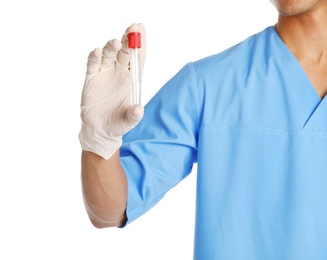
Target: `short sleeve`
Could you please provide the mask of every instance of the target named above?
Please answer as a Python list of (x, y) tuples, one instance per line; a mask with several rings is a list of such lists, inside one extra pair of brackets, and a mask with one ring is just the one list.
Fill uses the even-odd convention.
[(168, 191), (186, 177), (191, 172), (193, 165), (197, 159), (197, 141), (199, 121), (199, 108), (197, 87), (193, 64), (189, 63), (180, 70), (172, 79), (167, 82), (149, 102), (145, 107), (144, 117), (140, 123), (123, 137), (123, 144), (121, 148), (121, 161), (126, 174), (128, 185), (128, 197), (126, 214), (128, 219), (126, 224), (130, 223), (153, 207)]

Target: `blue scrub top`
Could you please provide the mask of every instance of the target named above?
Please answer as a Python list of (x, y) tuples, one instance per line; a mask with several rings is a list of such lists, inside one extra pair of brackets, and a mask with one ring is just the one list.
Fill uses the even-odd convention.
[(128, 184), (127, 224), (146, 212), (162, 198), (166, 192), (177, 184), (191, 172), (194, 163), (198, 163), (194, 260), (327, 260), (327, 100), (320, 98), (299, 63), (280, 38), (273, 27), (269, 27), (221, 53), (188, 64), (163, 86), (145, 107), (145, 115), (141, 123), (126, 135), (121, 150), (121, 160), (127, 176)]

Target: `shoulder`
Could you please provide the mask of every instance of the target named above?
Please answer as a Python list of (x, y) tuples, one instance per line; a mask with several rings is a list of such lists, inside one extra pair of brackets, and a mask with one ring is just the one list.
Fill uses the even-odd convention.
[(193, 62), (194, 68), (199, 76), (204, 75), (212, 75), (212, 72), (216, 72), (221, 71), (222, 73), (226, 73), (226, 70), (235, 69), (246, 66), (248, 67), (255, 58), (256, 62), (258, 59), (265, 60), (267, 59), (267, 55), (272, 55), (267, 50), (270, 45), (274, 41), (273, 39), (276, 35), (274, 28), (271, 26), (247, 38), (243, 41), (221, 52), (198, 60)]

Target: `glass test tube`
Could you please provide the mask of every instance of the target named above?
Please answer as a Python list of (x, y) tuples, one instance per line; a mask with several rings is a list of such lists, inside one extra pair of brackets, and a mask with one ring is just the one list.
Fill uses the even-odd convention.
[(141, 47), (141, 34), (138, 32), (130, 32), (128, 35), (128, 46), (130, 53), (130, 72), (132, 84), (132, 105), (141, 104), (141, 74), (142, 76), (141, 69), (140, 49)]

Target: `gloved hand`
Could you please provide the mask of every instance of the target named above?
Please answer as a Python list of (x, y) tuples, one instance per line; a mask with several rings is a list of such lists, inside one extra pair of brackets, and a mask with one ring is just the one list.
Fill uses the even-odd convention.
[(129, 55), (127, 34), (132, 31), (136, 31), (141, 33), (141, 65), (142, 71), (144, 66), (146, 46), (146, 38), (144, 24), (133, 24), (127, 28), (121, 40), (110, 40), (102, 49), (98, 48), (91, 52), (88, 57), (86, 77), (82, 93), (81, 106), (81, 117), (82, 123), (79, 138), (83, 150), (90, 151), (106, 159), (110, 158), (115, 151), (122, 145), (122, 136), (137, 125), (143, 116), (144, 108), (139, 105), (132, 106), (132, 83), (130, 78), (129, 63)]

